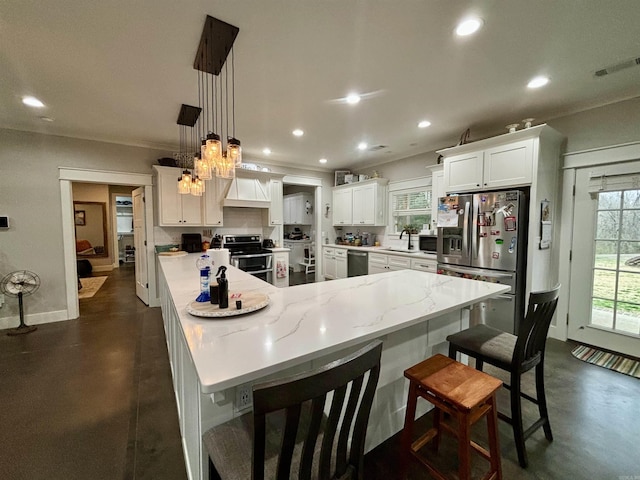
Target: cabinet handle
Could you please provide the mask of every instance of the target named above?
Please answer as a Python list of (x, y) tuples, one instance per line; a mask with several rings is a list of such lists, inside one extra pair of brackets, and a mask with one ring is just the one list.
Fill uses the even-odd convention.
[(478, 187), (481, 185), (479, 183), (475, 185)]

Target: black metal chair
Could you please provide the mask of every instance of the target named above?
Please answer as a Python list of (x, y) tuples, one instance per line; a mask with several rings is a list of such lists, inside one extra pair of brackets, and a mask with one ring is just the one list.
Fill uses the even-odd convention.
[[(310, 372), (306, 372), (284, 379), (255, 385), (253, 389), (253, 412), (242, 416), (208, 430), (203, 438), (209, 457), (210, 479), (234, 480), (291, 479), (363, 479), (364, 443), (369, 416), (379, 376), (382, 342), (375, 341), (355, 353)], [(328, 393), (331, 398), (328, 418), (324, 413)]]
[[(517, 336), (496, 329), (483, 324), (475, 326), (447, 337), (449, 343), (449, 357), (456, 359), (458, 351), (476, 359), (476, 368), (481, 371), (485, 362), (495, 366), (510, 373), (510, 384), (503, 385), (510, 390), (511, 406), (511, 417), (499, 412), (497, 417), (512, 424), (519, 463), (523, 468), (527, 468), (528, 460), (524, 442), (533, 432), (542, 426), (548, 442), (553, 440), (547, 409), (544, 382), (544, 358), (546, 339), (551, 321), (557, 305), (560, 284), (550, 290), (530, 293), (528, 309)], [(525, 398), (538, 406), (540, 416), (527, 430), (523, 429), (521, 397)], [(521, 375), (535, 367), (537, 399), (521, 391)]]

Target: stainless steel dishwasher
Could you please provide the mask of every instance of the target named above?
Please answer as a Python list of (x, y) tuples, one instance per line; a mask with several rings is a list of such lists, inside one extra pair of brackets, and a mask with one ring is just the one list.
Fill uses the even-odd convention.
[(348, 249), (347, 254), (347, 276), (352, 277), (364, 275), (368, 274), (368, 252), (357, 251), (352, 249)]

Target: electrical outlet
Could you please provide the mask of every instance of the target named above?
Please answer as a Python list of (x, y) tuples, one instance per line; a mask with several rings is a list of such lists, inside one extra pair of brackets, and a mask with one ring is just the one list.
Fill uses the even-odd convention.
[(241, 385), (236, 388), (236, 399), (235, 406), (237, 411), (241, 411), (251, 407), (252, 403), (252, 387), (250, 384)]

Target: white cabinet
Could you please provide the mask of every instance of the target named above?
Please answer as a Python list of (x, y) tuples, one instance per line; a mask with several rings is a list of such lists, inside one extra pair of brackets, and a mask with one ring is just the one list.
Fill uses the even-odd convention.
[(290, 255), (289, 253), (290, 260), (290, 268), (295, 272), (299, 272), (304, 270), (300, 263), (304, 261), (304, 248), (311, 248), (311, 241), (291, 241), (285, 240), (283, 243), (284, 248), (290, 248)]
[(206, 189), (203, 195), (204, 203), (204, 226), (223, 226), (223, 204), (227, 189), (229, 188), (230, 180), (214, 177), (214, 178), (206, 182)]
[(526, 139), (488, 148), (445, 157), (444, 162), (444, 179), (446, 192), (463, 192), (530, 185), (533, 179), (534, 159), (534, 139)]
[(323, 247), (323, 275), (325, 279), (333, 279), (337, 278), (337, 266), (336, 259), (335, 255), (336, 249), (331, 247)]
[(323, 247), (323, 275), (325, 279), (336, 279), (347, 278), (347, 249), (331, 247)]
[(370, 253), (368, 260), (368, 273), (370, 274), (381, 273), (398, 270), (409, 269), (411, 268), (411, 258), (397, 255), (391, 255), (376, 253)]
[(313, 225), (313, 196), (308, 193), (298, 193), (296, 194), (286, 195), (284, 198), (284, 225)]
[(352, 208), (352, 188), (344, 188), (340, 190), (333, 189), (333, 225), (352, 225), (352, 218), (353, 213)]
[(336, 278), (339, 279), (347, 278), (347, 249), (335, 249), (336, 273)]
[(157, 211), (158, 215), (157, 222), (159, 226), (182, 226), (191, 225), (198, 226), (202, 225), (202, 197), (198, 197), (187, 194), (183, 195), (178, 192), (177, 182), (181, 171), (175, 168), (153, 166), (156, 177), (156, 182), (158, 207)]
[(289, 286), (289, 252), (285, 251), (278, 251), (273, 253), (273, 265), (272, 282), (276, 287), (280, 288)]
[(337, 226), (339, 225), (370, 226), (382, 226), (386, 225), (386, 218), (387, 190), (386, 186), (388, 182), (386, 179), (373, 179), (361, 183), (336, 187), (333, 190), (333, 224)]
[(411, 269), (414, 270), (423, 271), (433, 273), (437, 273), (437, 261), (430, 259), (419, 259), (411, 258)]
[(269, 210), (269, 225), (273, 226), (277, 225), (281, 225), (284, 223), (283, 198), (283, 182), (279, 179), (270, 179), (270, 197), (271, 202)]

